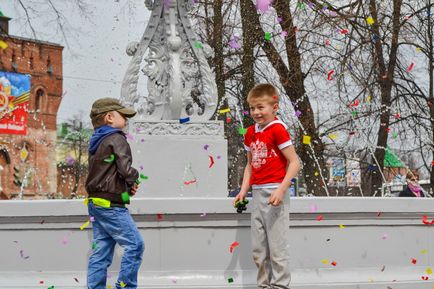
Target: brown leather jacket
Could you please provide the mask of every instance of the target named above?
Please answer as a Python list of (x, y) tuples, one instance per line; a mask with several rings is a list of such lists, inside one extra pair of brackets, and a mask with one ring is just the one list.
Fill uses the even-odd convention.
[[(88, 165), (89, 163), (89, 171), (85, 186), (88, 193), (89, 197), (103, 198), (111, 201), (114, 203), (124, 204), (120, 195), (124, 192), (129, 192), (139, 176), (138, 171), (132, 167), (132, 156), (130, 147), (124, 134), (120, 132), (105, 137), (94, 154), (89, 154)], [(110, 156), (113, 155), (114, 159)]]

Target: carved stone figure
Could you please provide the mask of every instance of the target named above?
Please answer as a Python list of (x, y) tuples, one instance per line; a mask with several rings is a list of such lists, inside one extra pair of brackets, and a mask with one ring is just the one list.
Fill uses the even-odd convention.
[[(132, 42), (127, 45), (126, 53), (132, 57), (123, 81), (121, 91), (121, 100), (125, 105), (133, 106), (138, 110), (138, 120), (177, 120), (181, 118), (189, 117), (192, 121), (205, 121), (210, 119), (217, 107), (217, 91), (214, 76), (205, 58), (211, 49), (206, 45), (201, 43), (192, 31), (190, 22), (187, 16), (187, 12), (193, 6), (192, 0), (145, 0), (145, 6), (153, 12), (140, 42)], [(147, 83), (140, 82), (147, 75)], [(146, 85), (148, 94), (143, 91)]]

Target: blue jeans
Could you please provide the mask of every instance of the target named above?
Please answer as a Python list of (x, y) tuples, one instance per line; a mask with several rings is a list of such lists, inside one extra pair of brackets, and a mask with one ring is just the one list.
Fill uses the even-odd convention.
[(88, 206), (89, 215), (94, 217), (94, 222), (92, 223), (93, 233), (92, 253), (89, 258), (87, 279), (88, 289), (106, 289), (107, 271), (112, 262), (116, 243), (123, 247), (124, 251), (119, 274), (116, 284), (117, 289), (137, 289), (137, 276), (142, 260), (145, 245), (136, 225), (127, 208), (119, 208), (117, 207), (107, 208), (95, 206), (90, 200)]

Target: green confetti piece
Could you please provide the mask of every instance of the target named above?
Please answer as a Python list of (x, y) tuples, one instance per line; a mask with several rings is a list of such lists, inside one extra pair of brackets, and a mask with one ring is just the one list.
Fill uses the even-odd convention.
[(398, 135), (395, 131), (393, 134), (392, 132), (392, 138), (395, 139), (399, 136)]
[(305, 3), (299, 2), (298, 1), (297, 6), (299, 9), (305, 9), (306, 6)]
[(353, 111), (351, 112), (353, 117), (357, 117), (357, 111)]
[(46, 289), (54, 289), (54, 286), (51, 286)]
[(264, 37), (266, 41), (270, 41), (272, 36), (270, 32), (265, 33), (265, 36)]
[(196, 41), (195, 44), (195, 48), (199, 48), (198, 49), (202, 48), (202, 43), (200, 41)]
[(130, 198), (129, 194), (127, 193), (129, 192), (123, 192), (121, 195), (121, 197), (124, 203), (128, 202)]
[(240, 127), (239, 129), (238, 127), (238, 131), (240, 135), (245, 135), (247, 131), (247, 129), (245, 128)]
[(104, 159), (104, 162), (108, 163), (112, 163), (115, 159), (115, 155), (113, 154), (111, 154), (109, 158)]
[(140, 174), (140, 179), (145, 180), (149, 179), (147, 178), (149, 177), (142, 174)]
[(228, 278), (228, 283), (233, 283), (234, 281), (232, 277)]
[(97, 246), (96, 242), (92, 242), (92, 250), (94, 250), (98, 247)]

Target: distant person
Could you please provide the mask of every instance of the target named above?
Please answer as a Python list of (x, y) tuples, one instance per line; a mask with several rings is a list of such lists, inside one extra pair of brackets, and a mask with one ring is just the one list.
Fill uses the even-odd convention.
[(247, 129), (244, 139), (244, 145), (247, 152), (247, 164), (245, 168), (243, 180), (240, 191), (233, 202), (244, 200), (250, 187), (252, 187), (251, 227), (253, 258), (258, 269), (257, 282), (259, 288), (279, 288), (284, 289), (288, 288), (291, 280), (290, 268), (289, 234), (289, 194), (288, 189), (291, 184), (291, 180), (298, 174), (300, 167), (300, 162), (285, 124), (276, 117), (279, 104), (279, 96), (276, 88), (270, 84), (258, 84), (249, 93), (247, 99), (250, 109), (250, 114), (256, 124)]
[(425, 197), (426, 193), (420, 185), (418, 181), (419, 181), (419, 174), (415, 171), (410, 171), (407, 173), (406, 180), (406, 184), (404, 188), (404, 190), (399, 193), (399, 197)]
[(95, 131), (91, 138), (89, 146), (89, 172), (86, 183), (88, 210), (92, 221), (93, 233), (92, 253), (89, 258), (87, 278), (88, 289), (99, 289), (106, 288), (107, 270), (112, 262), (115, 245), (119, 244), (124, 250), (118, 277), (115, 288), (136, 289), (138, 271), (141, 264), (144, 250), (144, 241), (134, 221), (125, 205), (129, 203), (129, 195), (133, 196), (137, 192), (138, 186), (136, 182), (139, 176), (138, 171), (132, 167), (132, 156), (130, 147), (122, 130), (126, 126), (127, 118), (133, 117), (136, 113), (133, 109), (124, 107), (117, 99), (109, 98), (102, 98), (93, 103), (90, 115)]

